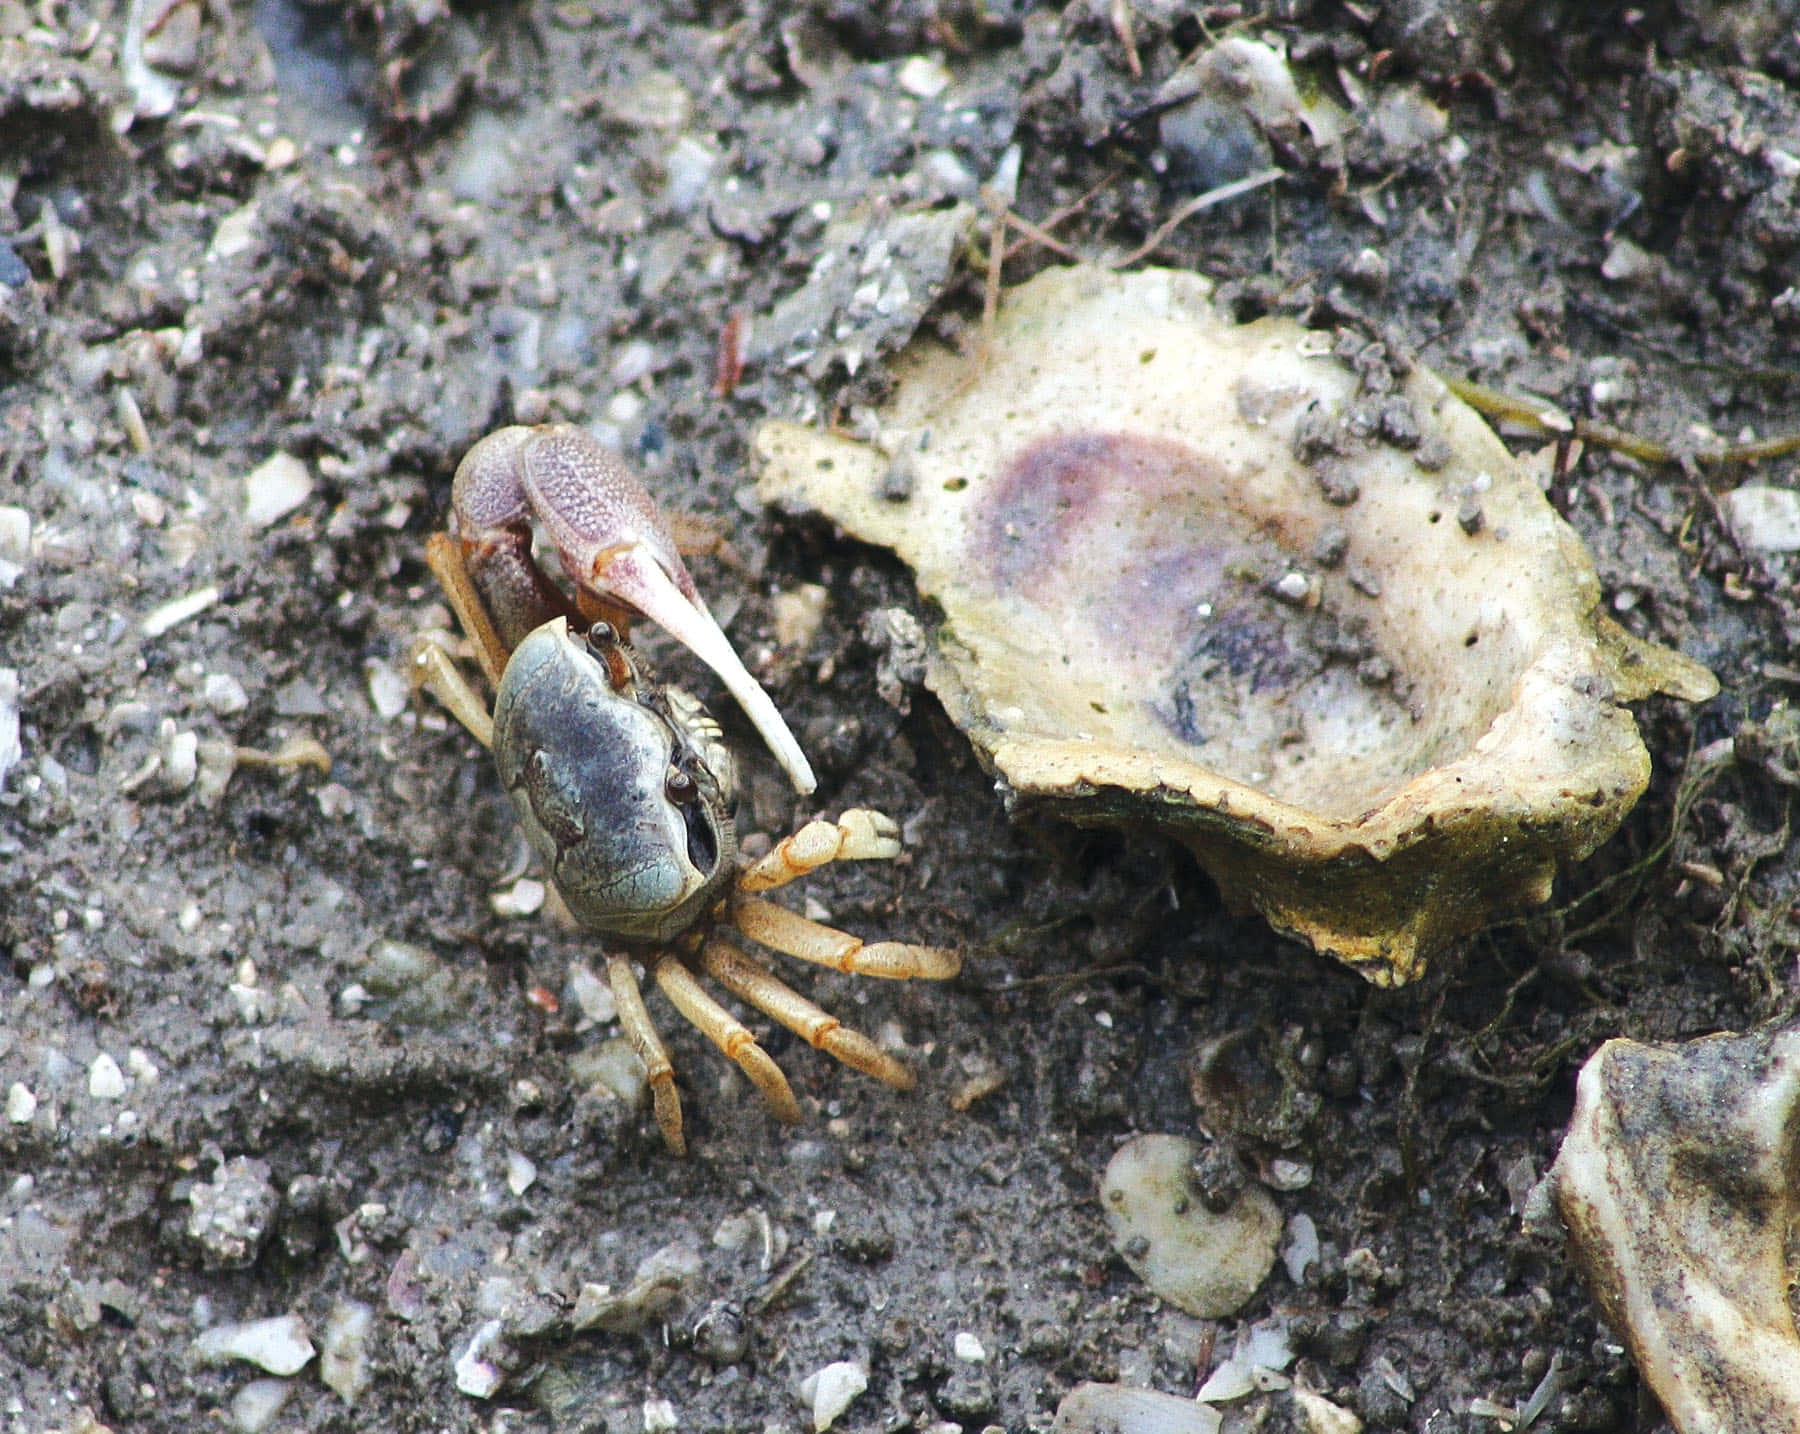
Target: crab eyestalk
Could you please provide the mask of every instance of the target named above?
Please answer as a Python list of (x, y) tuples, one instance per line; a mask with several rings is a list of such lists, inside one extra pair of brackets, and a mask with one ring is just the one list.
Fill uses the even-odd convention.
[[(604, 604), (622, 604), (659, 625), (711, 667), (740, 705), (802, 796), (818, 785), (804, 753), (770, 698), (744, 666), (700, 596), (651, 497), (625, 465), (584, 430), (567, 424), (504, 428), (475, 443), (459, 465), (452, 490), (457, 532), (471, 558), (475, 577), (501, 631), (529, 629), (555, 616), (554, 599), (519, 578), (522, 567), (529, 567), (529, 518), (540, 518), (559, 552), (564, 570), (584, 594)], [(493, 571), (494, 581), (484, 581), (483, 564)], [(514, 612), (522, 603), (534, 611)]]

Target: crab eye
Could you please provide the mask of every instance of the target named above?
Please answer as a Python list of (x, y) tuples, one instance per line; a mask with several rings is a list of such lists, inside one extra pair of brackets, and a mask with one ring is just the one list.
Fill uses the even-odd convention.
[(665, 783), (665, 793), (669, 800), (679, 805), (689, 805), (698, 798), (698, 790), (695, 781), (689, 774), (677, 768), (670, 770)]
[(588, 653), (605, 669), (610, 684), (615, 691), (624, 692), (632, 685), (632, 672), (629, 660), (624, 652), (616, 629), (606, 622), (596, 622), (585, 632), (585, 641)]
[(597, 621), (589, 626), (586, 633), (586, 638), (590, 647), (599, 648), (616, 644), (619, 640), (617, 631), (611, 624), (604, 621)]

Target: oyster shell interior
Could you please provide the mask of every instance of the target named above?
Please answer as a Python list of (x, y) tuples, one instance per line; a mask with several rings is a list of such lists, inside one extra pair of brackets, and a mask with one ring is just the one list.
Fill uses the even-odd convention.
[(1625, 702), (1658, 690), (1701, 700), (1717, 687), (1697, 663), (1632, 639), (1599, 611), (1600, 587), (1585, 548), (1487, 426), (1425, 370), (1398, 379), (1377, 346), (1335, 354), (1331, 337), (1276, 318), (1238, 326), (1213, 308), (1204, 279), (1164, 269), (1121, 275), (1079, 267), (1048, 272), (1010, 293), (980, 350), (966, 357), (924, 340), (903, 354), (877, 441), (864, 443), (786, 423), (766, 424), (756, 440), (761, 496), (792, 511), (822, 512), (856, 537), (894, 549), (942, 611), (927, 679), (1014, 799), (1045, 803), (1080, 823), (1150, 822), (1184, 839), (1228, 898), (1385, 982), (1411, 979), (1430, 950), (1510, 909), (1547, 898), (1557, 860), (1584, 855), (1611, 833), (1647, 783), (1648, 760)]

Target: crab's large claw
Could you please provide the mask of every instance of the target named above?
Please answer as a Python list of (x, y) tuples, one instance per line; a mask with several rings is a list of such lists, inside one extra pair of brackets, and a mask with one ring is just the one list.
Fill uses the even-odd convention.
[(543, 521), (569, 576), (586, 595), (624, 603), (662, 627), (712, 668), (745, 711), (799, 792), (810, 795), (817, 783), (809, 763), (771, 699), (746, 669), (703, 602), (650, 496), (624, 463), (583, 430), (570, 424), (533, 427), (511, 426), (486, 436), (469, 450), (456, 474), (453, 501), (461, 536), (467, 540), (516, 528), (533, 513)]

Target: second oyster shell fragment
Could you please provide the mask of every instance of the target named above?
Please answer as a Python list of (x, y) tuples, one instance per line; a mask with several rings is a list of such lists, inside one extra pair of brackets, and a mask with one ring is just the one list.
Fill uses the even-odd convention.
[(943, 611), (926, 678), (1013, 799), (1043, 805), (1080, 824), (1152, 823), (1187, 843), (1228, 898), (1384, 984), (1413, 980), (1432, 951), (1503, 913), (1547, 899), (1558, 861), (1583, 857), (1613, 832), (1648, 782), (1648, 758), (1625, 703), (1661, 691), (1700, 701), (1717, 686), (1697, 663), (1633, 639), (1599, 611), (1600, 587), (1584, 546), (1487, 426), (1423, 369), (1400, 382), (1332, 357), (1328, 337), (1275, 318), (1238, 326), (1213, 308), (1203, 278), (1159, 269), (1121, 276), (1079, 267), (1048, 272), (1010, 293), (982, 350), (968, 358), (922, 340), (904, 353), (877, 444), (773, 422), (756, 437), (762, 498), (795, 512), (822, 512), (856, 537), (895, 549)]

